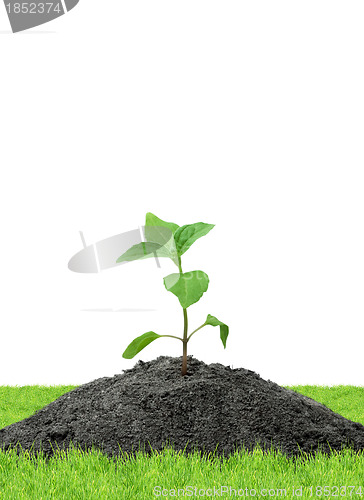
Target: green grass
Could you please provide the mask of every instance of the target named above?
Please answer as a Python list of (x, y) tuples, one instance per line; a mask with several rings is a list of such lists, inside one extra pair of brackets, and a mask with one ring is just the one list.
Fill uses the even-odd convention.
[[(209, 493), (218, 498), (235, 498), (234, 492), (223, 494), (221, 488), (226, 486), (237, 490), (236, 498), (251, 497), (254, 489), (257, 497), (262, 497), (261, 489), (274, 490), (264, 496), (293, 498), (292, 489), (302, 488), (302, 498), (311, 498), (310, 486), (312, 489), (312, 497), (329, 496), (317, 488), (326, 486), (330, 497), (351, 497), (359, 499), (364, 497), (364, 452), (358, 453), (348, 450), (328, 457), (319, 453), (315, 459), (290, 459), (276, 452), (265, 454), (258, 448), (252, 453), (238, 453), (226, 458), (211, 457), (207, 460), (197, 452), (187, 456), (168, 447), (161, 453), (155, 452), (148, 457), (141, 452), (135, 457), (124, 454), (118, 459), (111, 460), (95, 449), (88, 453), (74, 447), (69, 453), (59, 452), (47, 462), (41, 453), (35, 460), (26, 451), (18, 456), (13, 450), (6, 453), (0, 452), (0, 500), (28, 499), (35, 500), (58, 499), (136, 499), (202, 497), (203, 492)], [(0, 428), (25, 418), (77, 386), (54, 386), (48, 387), (34, 386), (16, 387), (0, 386)], [(325, 387), (315, 386), (288, 387), (321, 402), (336, 412), (350, 419), (364, 424), (364, 387), (346, 386)], [(175, 497), (170, 494), (153, 495), (154, 486), (160, 486), (167, 490), (175, 490)], [(346, 495), (344, 490), (336, 487), (346, 487)]]
[(43, 386), (36, 385), (32, 386), (0, 386), (0, 429), (6, 426), (29, 417), (37, 411), (66, 393), (74, 389), (79, 386)]

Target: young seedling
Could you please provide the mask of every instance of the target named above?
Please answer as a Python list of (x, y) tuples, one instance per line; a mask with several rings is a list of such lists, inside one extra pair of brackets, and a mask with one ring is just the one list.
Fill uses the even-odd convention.
[(160, 335), (152, 331), (147, 332), (133, 340), (122, 354), (124, 358), (131, 359), (154, 340), (161, 337), (173, 337), (183, 342), (182, 376), (187, 375), (187, 345), (193, 334), (205, 326), (220, 326), (220, 337), (225, 349), (229, 331), (229, 327), (210, 314), (204, 323), (188, 335), (188, 325), (187, 308), (198, 301), (207, 290), (209, 282), (207, 274), (199, 270), (182, 272), (181, 257), (191, 246), (196, 240), (205, 235), (215, 226), (201, 222), (180, 226), (176, 224), (164, 221), (151, 213), (146, 213), (145, 236), (146, 241), (133, 246), (117, 259), (117, 263), (153, 257), (166, 257), (171, 259), (178, 268), (178, 273), (170, 274), (164, 278), (164, 284), (167, 290), (176, 295), (183, 309), (184, 326), (182, 338), (172, 335)]

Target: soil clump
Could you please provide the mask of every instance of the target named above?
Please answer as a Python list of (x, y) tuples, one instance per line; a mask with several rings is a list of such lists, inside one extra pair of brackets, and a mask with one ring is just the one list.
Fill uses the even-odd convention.
[(71, 443), (87, 452), (93, 445), (111, 458), (120, 456), (121, 451), (134, 455), (139, 449), (148, 453), (161, 450), (167, 445), (171, 445), (177, 451), (191, 452), (197, 449), (203, 453), (227, 456), (240, 448), (251, 450), (258, 445), (264, 450), (276, 449), (290, 457), (303, 454), (312, 455), (319, 449), (327, 454), (350, 447), (356, 451), (364, 450), (364, 426), (347, 419), (312, 399), (263, 379), (255, 372), (241, 368), (233, 369), (218, 363), (208, 365), (188, 355), (188, 375), (181, 376), (182, 357), (161, 356), (149, 362), (139, 361), (133, 368), (111, 377), (100, 378), (85, 384), (63, 395), (31, 416), (0, 430), (0, 449), (5, 451), (19, 443), (22, 449), (35, 453), (42, 450), (49, 459), (57, 448), (67, 450)]

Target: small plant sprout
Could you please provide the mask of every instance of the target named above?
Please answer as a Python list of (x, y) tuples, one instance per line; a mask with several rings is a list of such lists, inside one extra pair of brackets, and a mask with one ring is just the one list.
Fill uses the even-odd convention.
[(181, 257), (191, 246), (195, 241), (208, 233), (215, 225), (200, 222), (179, 227), (177, 224), (163, 221), (151, 213), (146, 213), (145, 236), (146, 241), (133, 246), (117, 259), (117, 263), (153, 257), (166, 257), (171, 259), (178, 268), (178, 272), (170, 274), (164, 278), (164, 287), (178, 298), (183, 310), (184, 325), (182, 338), (172, 335), (160, 335), (152, 331), (147, 332), (133, 340), (122, 354), (124, 358), (131, 359), (154, 340), (163, 337), (173, 337), (183, 342), (182, 376), (187, 375), (187, 345), (193, 334), (207, 325), (220, 326), (220, 337), (225, 349), (229, 331), (229, 327), (210, 314), (204, 323), (188, 335), (188, 325), (187, 308), (198, 301), (207, 290), (209, 282), (207, 274), (200, 270), (182, 272)]

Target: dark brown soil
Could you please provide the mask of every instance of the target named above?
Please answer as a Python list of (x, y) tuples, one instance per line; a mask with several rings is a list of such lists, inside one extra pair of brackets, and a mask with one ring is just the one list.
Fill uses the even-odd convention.
[(302, 454), (313, 455), (319, 449), (327, 454), (350, 447), (356, 451), (364, 450), (364, 426), (349, 420), (311, 399), (263, 379), (254, 372), (240, 368), (235, 369), (219, 364), (207, 364), (188, 356), (188, 376), (181, 376), (181, 358), (161, 356), (150, 362), (139, 361), (133, 368), (113, 377), (100, 378), (77, 388), (63, 395), (28, 418), (0, 430), (0, 449), (7, 450), (19, 443), (22, 449), (35, 453), (41, 449), (47, 457), (51, 457), (57, 448), (67, 450), (71, 442), (86, 452), (93, 446), (111, 457), (119, 456), (123, 452), (134, 453), (140, 449), (150, 454), (152, 450), (162, 450), (165, 445), (173, 446), (175, 450), (184, 450), (188, 453), (194, 450), (226, 456), (242, 447), (251, 451), (258, 443), (263, 450), (276, 449), (290, 457)]

